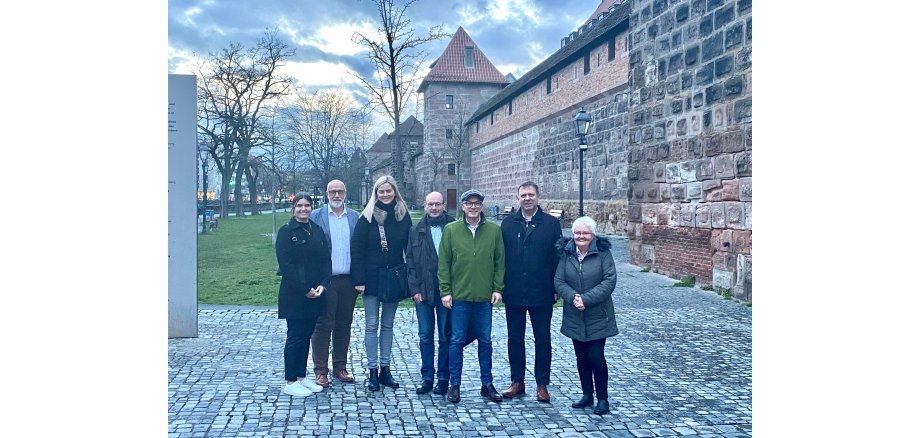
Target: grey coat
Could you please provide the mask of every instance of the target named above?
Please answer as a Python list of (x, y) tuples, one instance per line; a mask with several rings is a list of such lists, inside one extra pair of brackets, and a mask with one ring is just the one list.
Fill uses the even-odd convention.
[[(573, 239), (561, 239), (557, 244), (556, 248), (560, 255), (555, 275), (555, 290), (563, 298), (563, 317), (561, 327), (562, 334), (573, 339), (583, 342), (615, 336), (619, 333), (617, 325), (611, 296), (616, 284), (616, 272), (615, 263), (610, 252), (611, 244), (606, 238), (596, 236), (589, 246), (587, 256), (579, 263)], [(575, 293), (580, 293), (585, 306), (585, 311), (578, 310), (572, 302)]]

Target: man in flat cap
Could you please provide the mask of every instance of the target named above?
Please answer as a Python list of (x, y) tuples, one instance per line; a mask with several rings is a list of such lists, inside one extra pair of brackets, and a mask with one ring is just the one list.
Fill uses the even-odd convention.
[(438, 253), (438, 278), (442, 304), (451, 310), (451, 321), (452, 329), (449, 354), (450, 384), (447, 394), (448, 402), (457, 403), (460, 399), (459, 389), (461, 381), (463, 361), (462, 353), (468, 330), (476, 334), (481, 382), (480, 395), (494, 402), (502, 402), (502, 396), (493, 386), (491, 329), (492, 325), (492, 306), (501, 302), (505, 271), (504, 248), (500, 226), (486, 220), (482, 210), (484, 196), (479, 190), (468, 190), (461, 195), (463, 219), (445, 225)]

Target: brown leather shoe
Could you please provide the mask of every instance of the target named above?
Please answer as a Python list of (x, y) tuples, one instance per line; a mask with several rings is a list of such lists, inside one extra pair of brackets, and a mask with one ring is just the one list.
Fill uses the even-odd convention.
[(508, 389), (503, 392), (502, 396), (506, 398), (513, 398), (524, 394), (525, 387), (523, 382), (512, 382)]
[(499, 394), (492, 384), (482, 385), (480, 392), (480, 395), (493, 402), (499, 403), (503, 401), (503, 398), (501, 394)]
[(316, 375), (315, 382), (316, 384), (321, 386), (327, 389), (330, 385), (330, 383), (326, 374), (327, 373), (320, 373)]
[(550, 400), (550, 396), (547, 389), (546, 385), (538, 385), (537, 388), (537, 401), (542, 402), (549, 402)]
[(345, 383), (354, 383), (355, 379), (345, 370), (333, 371), (333, 377)]

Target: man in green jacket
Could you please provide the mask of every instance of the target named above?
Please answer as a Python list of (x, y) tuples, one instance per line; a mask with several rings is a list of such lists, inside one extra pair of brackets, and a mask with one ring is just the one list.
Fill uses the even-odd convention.
[(468, 330), (476, 335), (482, 387), (479, 394), (494, 402), (502, 402), (502, 397), (493, 386), (491, 329), (492, 325), (492, 306), (501, 302), (505, 270), (504, 248), (500, 226), (487, 221), (481, 211), (485, 197), (479, 190), (469, 190), (460, 195), (465, 218), (445, 225), (438, 253), (438, 278), (442, 304), (451, 310), (452, 331), (449, 350), (450, 386), (447, 393), (447, 400), (456, 404), (460, 399), (459, 388), (461, 380), (463, 360), (462, 354)]

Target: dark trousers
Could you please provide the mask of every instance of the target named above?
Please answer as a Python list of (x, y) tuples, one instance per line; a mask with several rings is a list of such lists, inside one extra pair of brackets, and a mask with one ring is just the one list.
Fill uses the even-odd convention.
[(577, 367), (582, 389), (583, 395), (590, 395), (596, 390), (597, 400), (607, 400), (608, 396), (607, 388), (608, 382), (608, 369), (604, 353), (606, 338), (585, 342), (581, 342), (574, 339), (572, 340), (576, 356)]
[(485, 385), (493, 383), (492, 369), (491, 316), (493, 305), (489, 302), (477, 302), (454, 300), (451, 312), (451, 335), (449, 356), (450, 370), (450, 385), (457, 385), (461, 383), (463, 364), (463, 349), (467, 343), (467, 335), (468, 331), (475, 333), (478, 346), (478, 356), (481, 384)]
[(525, 334), (527, 313), (529, 313), (534, 340), (535, 359), (534, 374), (537, 385), (548, 385), (550, 380), (550, 369), (552, 356), (551, 337), (551, 325), (553, 310), (552, 304), (544, 306), (518, 306), (506, 305), (505, 309), (508, 332), (508, 354), (510, 365), (510, 373), (511, 381), (523, 383), (525, 370)]
[(299, 378), (305, 378), (306, 374), (307, 359), (310, 347), (310, 340), (316, 324), (316, 316), (299, 319), (286, 318), (287, 326), (287, 332), (284, 353), (285, 379), (290, 382), (295, 381)]
[(347, 354), (350, 342), (350, 337), (357, 294), (350, 276), (346, 275), (340, 275), (332, 278), (330, 287), (325, 291), (326, 301), (325, 313), (317, 319), (315, 333), (312, 339), (314, 370), (315, 374), (329, 374), (328, 364), (330, 339), (332, 343), (332, 355), (333, 371), (346, 370)]
[[(424, 301), (415, 305), (418, 322), (419, 345), (422, 362), (420, 372), (423, 380), (434, 380), (436, 371), (438, 380), (449, 380), (449, 346), (451, 333), (450, 312), (438, 299), (434, 303)], [(435, 327), (437, 327), (438, 336), (437, 361), (437, 371), (434, 366), (434, 356), (435, 352), (434, 341), (434, 335)]]

